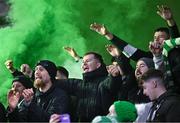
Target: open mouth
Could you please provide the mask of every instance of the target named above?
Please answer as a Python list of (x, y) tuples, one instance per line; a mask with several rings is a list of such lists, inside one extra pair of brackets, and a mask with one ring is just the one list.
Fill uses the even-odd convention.
[(85, 70), (85, 72), (89, 70), (89, 68), (88, 67), (84, 67), (83, 70), (84, 72)]
[(142, 72), (138, 71), (136, 74), (137, 78), (141, 77), (142, 76)]
[(34, 78), (36, 79), (34, 80), (39, 80), (37, 79), (41, 80), (42, 78), (38, 76)]

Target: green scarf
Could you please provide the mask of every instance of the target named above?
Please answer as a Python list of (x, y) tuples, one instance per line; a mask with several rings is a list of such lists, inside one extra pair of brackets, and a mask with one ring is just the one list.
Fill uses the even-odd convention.
[(168, 86), (173, 86), (174, 84), (173, 80), (172, 75), (171, 69), (168, 61), (168, 55), (169, 51), (176, 47), (178, 45), (180, 45), (180, 37), (178, 38), (167, 40), (164, 42), (163, 49), (162, 53), (164, 62), (165, 70), (166, 82), (168, 82)]

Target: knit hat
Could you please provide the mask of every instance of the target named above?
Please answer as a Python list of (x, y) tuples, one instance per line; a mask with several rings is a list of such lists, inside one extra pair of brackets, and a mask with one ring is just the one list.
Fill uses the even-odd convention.
[(17, 76), (13, 79), (12, 83), (17, 82), (17, 81), (21, 83), (26, 89), (31, 88), (33, 88), (33, 83), (30, 78), (23, 75), (19, 75), (21, 76)]
[(140, 60), (144, 62), (147, 66), (149, 68), (155, 68), (155, 66), (152, 58), (142, 57), (144, 58), (141, 58), (137, 61), (141, 61)]
[(46, 69), (50, 76), (52, 80), (55, 80), (55, 77), (57, 73), (57, 69), (55, 64), (52, 62), (48, 60), (43, 60), (39, 61), (36, 65), (36, 66), (40, 65)]
[(117, 118), (114, 118), (106, 116), (96, 116), (92, 121), (92, 123), (117, 123), (119, 122), (115, 119)]
[(117, 120), (120, 122), (132, 122), (136, 120), (137, 115), (137, 111), (134, 104), (131, 103), (127, 101), (115, 101), (114, 103), (115, 111), (117, 115)]
[(69, 74), (69, 73), (66, 68), (65, 68), (61, 66), (57, 66), (57, 71), (58, 71), (62, 73), (68, 78)]

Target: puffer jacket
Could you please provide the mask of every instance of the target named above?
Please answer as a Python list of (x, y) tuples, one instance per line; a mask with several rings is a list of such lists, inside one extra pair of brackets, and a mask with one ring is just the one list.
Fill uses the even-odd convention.
[(116, 88), (118, 85), (118, 81), (121, 81), (121, 77), (116, 77), (108, 76), (107, 70), (105, 65), (101, 65), (99, 68), (91, 72), (85, 73), (83, 75), (83, 80), (79, 79), (78, 79), (58, 80), (57, 85), (67, 91), (69, 94), (74, 95), (77, 97), (78, 104), (77, 109), (77, 116), (79, 121), (84, 122), (92, 121), (93, 118), (98, 115), (105, 115), (108, 113), (108, 109), (115, 99), (112, 98), (114, 98), (113, 94), (117, 92)]

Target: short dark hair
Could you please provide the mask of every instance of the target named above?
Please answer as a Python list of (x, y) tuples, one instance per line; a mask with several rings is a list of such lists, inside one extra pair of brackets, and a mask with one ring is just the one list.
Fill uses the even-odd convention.
[(142, 75), (141, 79), (142, 81), (146, 81), (152, 78), (158, 78), (162, 80), (163, 81), (164, 79), (164, 75), (162, 71), (154, 69), (150, 69)]
[(57, 71), (58, 71), (63, 74), (68, 78), (69, 74), (69, 73), (66, 68), (65, 68), (61, 66), (57, 66)]
[(169, 38), (170, 36), (170, 32), (168, 28), (166, 27), (160, 27), (156, 29), (155, 28), (154, 33), (157, 32), (161, 31), (159, 32), (165, 32), (168, 36)]
[(95, 59), (97, 59), (101, 64), (105, 64), (104, 63), (103, 59), (101, 55), (95, 52), (88, 52), (84, 54), (84, 56), (92, 54), (93, 56), (94, 54)]

